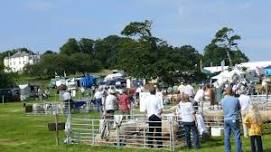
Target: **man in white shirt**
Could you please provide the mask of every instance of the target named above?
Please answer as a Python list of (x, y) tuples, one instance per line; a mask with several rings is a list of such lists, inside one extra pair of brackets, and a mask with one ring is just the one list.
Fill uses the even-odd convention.
[(63, 98), (64, 102), (70, 100), (71, 100), (71, 95), (69, 91), (65, 91), (63, 94)]
[(103, 92), (103, 88), (101, 87), (99, 87), (96, 91), (94, 95), (95, 105), (97, 109), (98, 113), (99, 111), (100, 113), (102, 104)]
[[(153, 87), (151, 87), (150, 90), (150, 96), (145, 100), (148, 101), (145, 105), (144, 110), (147, 115), (149, 123), (148, 141), (148, 145), (149, 147), (153, 147), (153, 141), (155, 137), (156, 142), (157, 140), (158, 148), (160, 148), (162, 147), (162, 136), (161, 131), (162, 133), (162, 128), (161, 115), (163, 111), (163, 104), (161, 103), (159, 98), (155, 95), (156, 93), (156, 89)], [(155, 134), (154, 132), (155, 129)], [(152, 137), (154, 136), (154, 138)]]
[[(244, 119), (245, 115), (248, 111), (249, 106), (251, 102), (251, 100), (249, 96), (247, 94), (245, 90), (243, 91), (241, 91), (240, 94), (239, 100), (241, 108), (242, 121)], [(245, 124), (246, 123), (242, 123), (243, 127), (244, 137), (248, 137), (248, 130)]]
[(71, 109), (72, 109), (72, 105), (71, 94), (69, 91), (65, 90), (65, 91), (62, 95), (62, 96), (64, 103), (64, 112), (65, 114), (70, 113)]
[(195, 94), (194, 89), (190, 84), (187, 84), (184, 89), (184, 94), (186, 94), (190, 97), (194, 97)]
[(198, 106), (194, 108), (197, 110), (199, 107), (199, 105), (201, 109), (200, 109), (202, 113), (203, 108), (202, 110), (203, 106), (203, 104), (205, 93), (204, 95), (205, 91), (205, 88), (202, 84), (199, 88), (199, 89), (196, 94), (194, 98), (194, 102), (196, 102), (194, 104)]
[(180, 94), (182, 95), (184, 92), (185, 86), (183, 85), (183, 81), (179, 86), (178, 89)]
[(116, 91), (112, 89), (111, 90), (110, 88), (109, 93), (107, 96), (105, 100), (104, 107), (106, 115), (108, 118), (113, 119), (113, 116), (116, 109), (117, 101), (117, 97), (115, 95)]

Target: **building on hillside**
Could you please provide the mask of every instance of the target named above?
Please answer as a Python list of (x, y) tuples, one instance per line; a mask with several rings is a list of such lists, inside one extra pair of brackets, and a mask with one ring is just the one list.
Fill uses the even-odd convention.
[(14, 54), (14, 55), (6, 57), (4, 59), (5, 72), (22, 72), (24, 68), (27, 64), (31, 64), (30, 65), (38, 63), (40, 60), (40, 55), (32, 52), (19, 51)]

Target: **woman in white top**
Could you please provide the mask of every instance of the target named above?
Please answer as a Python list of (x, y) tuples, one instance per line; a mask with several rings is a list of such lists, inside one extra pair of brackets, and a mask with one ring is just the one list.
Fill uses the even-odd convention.
[(186, 143), (188, 147), (188, 148), (192, 148), (191, 135), (190, 135), (192, 130), (194, 145), (197, 150), (200, 146), (199, 141), (199, 137), (198, 132), (195, 121), (195, 111), (192, 103), (190, 102), (189, 97), (188, 95), (184, 94), (183, 97), (182, 102), (181, 100), (178, 106), (177, 113), (177, 114), (179, 117), (182, 125), (183, 125), (185, 133)]

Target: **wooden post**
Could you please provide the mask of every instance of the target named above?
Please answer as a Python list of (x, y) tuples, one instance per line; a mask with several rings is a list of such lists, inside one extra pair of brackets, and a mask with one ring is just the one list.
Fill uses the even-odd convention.
[(56, 145), (59, 145), (59, 138), (58, 125), (58, 116), (56, 112), (55, 115), (55, 127), (56, 131), (55, 129), (56, 133)]
[(5, 102), (4, 99), (5, 101), (5, 96), (3, 94), (2, 96), (2, 101), (3, 105)]

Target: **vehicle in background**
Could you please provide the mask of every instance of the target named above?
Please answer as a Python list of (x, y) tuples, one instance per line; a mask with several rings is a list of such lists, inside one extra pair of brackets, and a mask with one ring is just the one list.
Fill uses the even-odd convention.
[(16, 101), (20, 101), (20, 88), (18, 87), (11, 87), (13, 88), (8, 88), (0, 89), (0, 92), (1, 102), (9, 102)]

